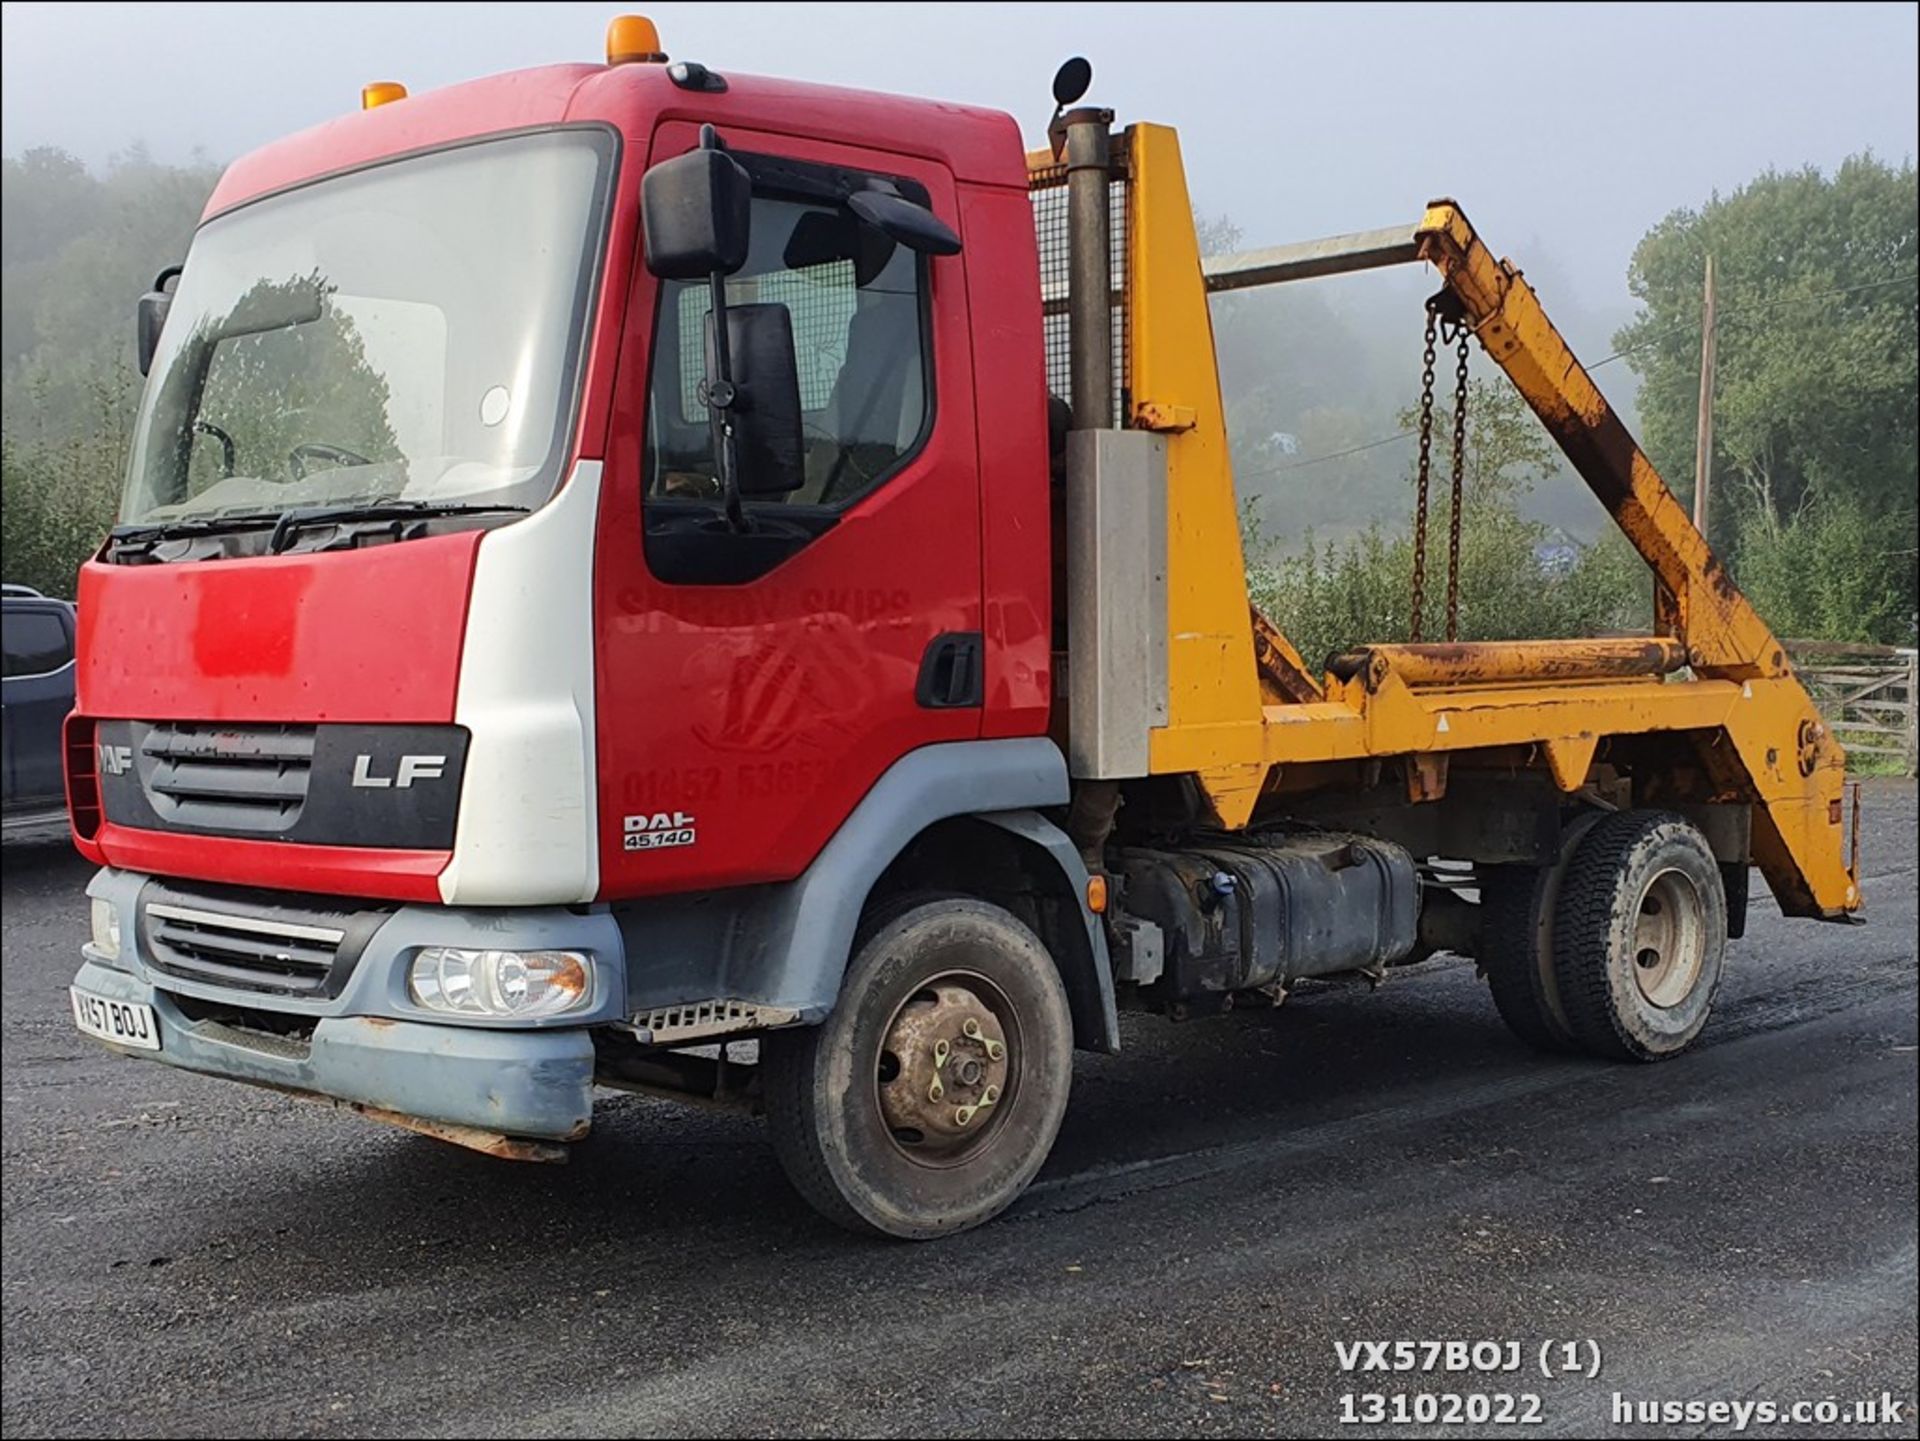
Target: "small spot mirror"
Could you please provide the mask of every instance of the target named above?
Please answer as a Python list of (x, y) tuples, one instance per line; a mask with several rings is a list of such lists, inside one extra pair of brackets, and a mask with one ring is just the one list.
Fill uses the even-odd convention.
[(937, 256), (949, 256), (960, 253), (963, 244), (957, 234), (929, 210), (895, 193), (870, 189), (857, 192), (848, 199), (847, 206), (859, 219), (893, 240), (917, 252)]

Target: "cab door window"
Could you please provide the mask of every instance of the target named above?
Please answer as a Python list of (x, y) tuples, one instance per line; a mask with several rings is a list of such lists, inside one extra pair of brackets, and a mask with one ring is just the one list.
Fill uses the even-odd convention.
[[(709, 293), (706, 282), (663, 281), (657, 314), (644, 463), (649, 562), (662, 579), (682, 581), (737, 580), (745, 551), (757, 553), (749, 568), (757, 574), (833, 525), (838, 513), (882, 484), (921, 448), (931, 423), (925, 259), (858, 220), (823, 181), (820, 194), (799, 195), (764, 186), (756, 174), (750, 258), (725, 284), (728, 305), (776, 304), (786, 308), (792, 327), (805, 441), (804, 482), (793, 491), (746, 502), (762, 536), (693, 540), (712, 531), (701, 521), (719, 512), (720, 492), (711, 418), (703, 396)], [(782, 162), (781, 174), (789, 179), (799, 167)], [(689, 558), (692, 550), (708, 556), (708, 565)], [(713, 557), (731, 543), (731, 556)]]

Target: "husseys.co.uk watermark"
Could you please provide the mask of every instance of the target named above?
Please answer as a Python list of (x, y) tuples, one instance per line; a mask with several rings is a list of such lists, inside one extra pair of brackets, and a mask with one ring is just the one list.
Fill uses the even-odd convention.
[(1912, 1404), (1883, 1391), (1877, 1398), (1853, 1399), (1826, 1398), (1815, 1400), (1666, 1400), (1633, 1398), (1618, 1392), (1611, 1393), (1610, 1416), (1615, 1425), (1711, 1426), (1729, 1427), (1738, 1434), (1751, 1428), (1778, 1425), (1838, 1425), (1864, 1428), (1897, 1425), (1914, 1413)]

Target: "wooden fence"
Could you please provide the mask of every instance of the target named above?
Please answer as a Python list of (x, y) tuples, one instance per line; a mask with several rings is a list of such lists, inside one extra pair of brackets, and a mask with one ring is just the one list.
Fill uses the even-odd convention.
[(1913, 649), (1831, 642), (1787, 641), (1787, 648), (1799, 677), (1819, 705), (1837, 739), (1847, 748), (1850, 757), (1875, 759), (1913, 775), (1920, 760), (1920, 733), (1917, 729), (1916, 691), (1920, 691), (1920, 653)]

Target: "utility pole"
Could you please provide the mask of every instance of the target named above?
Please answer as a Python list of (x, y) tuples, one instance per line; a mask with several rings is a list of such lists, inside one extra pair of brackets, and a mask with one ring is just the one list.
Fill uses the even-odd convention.
[(1711, 488), (1711, 467), (1713, 436), (1712, 404), (1713, 400), (1716, 330), (1715, 308), (1715, 273), (1713, 256), (1709, 252), (1705, 262), (1703, 322), (1696, 443), (1696, 462), (1693, 504), (1693, 523), (1704, 537), (1708, 529)]

